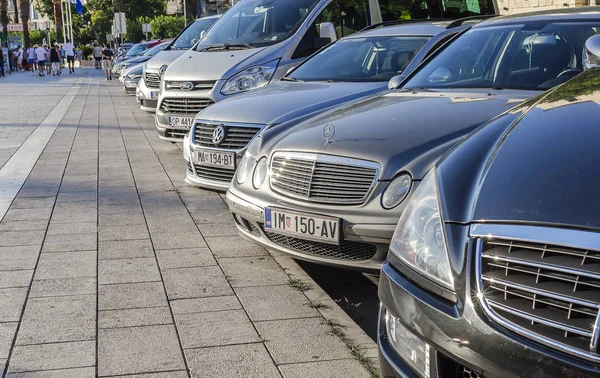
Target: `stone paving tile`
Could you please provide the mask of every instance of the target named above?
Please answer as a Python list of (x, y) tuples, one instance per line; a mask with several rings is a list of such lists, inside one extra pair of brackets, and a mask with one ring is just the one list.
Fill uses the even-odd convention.
[(73, 234), (49, 235), (45, 239), (42, 251), (43, 253), (48, 252), (61, 252), (82, 251), (95, 250), (97, 246), (97, 234), (95, 232), (91, 233)]
[(276, 261), (270, 257), (256, 257), (224, 258), (218, 260), (233, 287), (272, 285), (286, 284), (289, 278), (287, 275), (276, 262)]
[(115, 310), (100, 311), (98, 315), (98, 327), (102, 329), (105, 328), (130, 327), (156, 325), (172, 324), (173, 323), (170, 311), (168, 307), (153, 307), (149, 308), (143, 308)]
[(284, 319), (314, 317), (320, 316), (318, 311), (308, 306), (309, 302), (302, 292), (285, 285), (283, 286), (266, 286), (254, 287), (236, 288), (235, 291), (251, 319), (254, 321)]
[(154, 253), (150, 239), (143, 239), (141, 240), (111, 241), (103, 241), (98, 244), (98, 253), (99, 259), (123, 259), (143, 257), (154, 257)]
[(25, 372), (56, 369), (64, 369), (80, 367), (87, 367), (95, 365), (95, 341), (78, 341), (76, 342), (56, 343), (33, 345), (20, 345), (15, 346), (8, 370), (9, 374), (16, 372)]
[(181, 299), (169, 301), (173, 314), (179, 314), (217, 311), (242, 309), (242, 306), (237, 297), (233, 295), (228, 296), (210, 297), (203, 298)]
[(207, 242), (213, 253), (216, 257), (232, 257), (255, 256), (266, 256), (267, 252), (263, 247), (255, 245), (244, 239), (238, 236), (225, 236), (223, 237), (207, 237)]
[(215, 266), (208, 266), (206, 267), (166, 269), (162, 272), (169, 299), (174, 299), (221, 296), (230, 295), (234, 293), (219, 267)]
[(54, 297), (46, 298), (32, 298), (28, 300), (16, 343), (18, 345), (49, 343), (72, 341), (90, 340), (95, 339), (96, 325), (95, 317), (96, 313), (96, 302), (94, 294), (83, 296)]
[(88, 234), (97, 232), (97, 226), (96, 222), (90, 222), (68, 223), (57, 223), (51, 220), (48, 230), (47, 235), (51, 236), (54, 235), (63, 235), (63, 239), (69, 236), (65, 237), (64, 235), (75, 234)]
[(0, 271), (7, 270), (16, 270), (33, 269), (35, 267), (40, 250), (40, 246), (19, 246), (17, 247), (0, 247)]
[(31, 281), (33, 274), (33, 270), (16, 270), (14, 271), (0, 271), (0, 288), (9, 288), (24, 287), (28, 287)]
[(98, 264), (99, 284), (129, 283), (136, 282), (144, 282), (161, 281), (160, 275), (155, 257), (151, 258), (112, 259), (110, 260), (99, 260)]
[(20, 220), (45, 220), (49, 219), (53, 208), (40, 208), (38, 209), (10, 209), (6, 214), (3, 219), (3, 221)]
[(6, 231), (0, 232), (0, 246), (9, 247), (14, 246), (37, 245), (41, 245), (43, 240), (44, 240), (45, 230), (37, 230), (35, 231)]
[(68, 252), (42, 253), (40, 257), (35, 277), (37, 279), (54, 279), (63, 278), (86, 277), (96, 277), (96, 251), (84, 251), (82, 252)]
[(124, 374), (130, 374), (176, 370), (185, 368), (182, 354), (173, 325), (160, 325), (156, 326), (103, 329), (98, 330), (98, 349), (99, 356), (98, 365), (98, 376)]
[(200, 223), (197, 225), (201, 233), (207, 240), (211, 237), (222, 236), (238, 236), (239, 233), (235, 225), (231, 221), (231, 224), (215, 223)]
[(186, 233), (171, 232), (167, 233), (153, 233), (151, 235), (154, 247), (157, 250), (166, 249), (189, 248), (193, 248), (206, 247), (206, 244), (199, 233)]
[(200, 267), (212, 265), (216, 265), (217, 263), (208, 248), (189, 248), (187, 249), (159, 250), (156, 253), (161, 269), (195, 267)]
[(370, 376), (360, 364), (359, 362), (353, 359), (344, 359), (346, 360), (322, 361), (311, 362), (286, 365), (280, 365), (279, 368), (285, 378), (304, 378), (308, 377), (331, 378), (337, 378), (341, 377), (348, 378), (369, 378)]
[(311, 318), (287, 320), (282, 320), (258, 322), (254, 323), (262, 337), (266, 340), (265, 344), (277, 364), (304, 362), (320, 360), (342, 359), (351, 358), (349, 351), (343, 343), (338, 337), (331, 334), (328, 326), (323, 323), (323, 318)]
[(82, 368), (72, 368), (68, 369), (48, 370), (39, 371), (31, 372), (33, 371), (18, 373), (12, 373), (7, 375), (6, 378), (95, 378), (95, 367), (84, 367)]
[(177, 371), (162, 372), (154, 373), (138, 374), (128, 375), (124, 375), (118, 377), (120, 378), (188, 378), (188, 373), (184, 370), (179, 370)]
[(228, 209), (219, 209), (217, 210), (205, 210), (192, 212), (191, 214), (195, 222), (199, 224), (202, 223), (232, 223), (232, 216)]
[(167, 306), (167, 301), (162, 282), (148, 282), (146, 283), (134, 283), (122, 284), (100, 285), (98, 294), (99, 310), (123, 309), (149, 307)]
[(27, 288), (8, 288), (4, 289), (0, 289), (0, 303), (2, 304), (0, 307), (0, 322), (6, 322), (19, 321), (22, 309), (25, 302), (27, 292)]
[(17, 328), (18, 322), (9, 322), (5, 323), (0, 323), (0, 360), (4, 360), (8, 358), (15, 333)]
[(31, 221), (22, 220), (18, 221), (3, 221), (0, 225), (0, 232), (11, 231), (23, 231), (42, 230), (46, 230), (48, 224), (48, 220), (33, 220)]
[(21, 209), (44, 208), (52, 208), (55, 203), (55, 197), (51, 196), (51, 197), (27, 198), (17, 198), (12, 202), (11, 207), (13, 209)]
[[(77, 278), (67, 278), (34, 280), (32, 284), (29, 298), (44, 297), (69, 296), (74, 295), (96, 294), (96, 277), (79, 277)], [(0, 273), (0, 278), (2, 274)]]
[(59, 203), (77, 202), (84, 201), (97, 201), (97, 191), (91, 191), (89, 192), (65, 193), (59, 193), (56, 202)]
[(192, 348), (256, 342), (260, 341), (259, 335), (256, 332), (252, 324), (243, 310), (226, 310), (228, 311), (209, 312), (180, 314), (175, 315), (176, 324), (179, 331), (182, 344), (184, 348)]
[(149, 234), (145, 224), (130, 224), (128, 225), (121, 225), (111, 226), (103, 225), (99, 226), (98, 235), (100, 241), (120, 240), (149, 239)]
[(277, 378), (281, 377), (263, 344), (244, 344), (207, 348), (193, 349), (185, 351), (192, 377), (195, 378), (236, 378), (240, 377), (251, 378)]
[(135, 212), (133, 213), (100, 214), (99, 219), (99, 224), (103, 226), (107, 225), (110, 226), (122, 225), (141, 224), (145, 224), (146, 222), (144, 216), (142, 212)]

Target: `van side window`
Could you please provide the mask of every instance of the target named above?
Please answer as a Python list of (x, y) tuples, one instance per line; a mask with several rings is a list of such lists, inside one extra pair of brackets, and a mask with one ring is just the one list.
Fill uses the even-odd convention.
[(332, 41), (321, 39), (319, 33), (320, 28), (319, 25), (323, 22), (329, 22), (333, 23), (336, 33), (338, 39), (356, 32), (369, 25), (370, 14), (369, 13), (368, 0), (333, 0), (321, 13), (307, 30), (293, 54), (291, 59), (305, 58), (318, 50)]

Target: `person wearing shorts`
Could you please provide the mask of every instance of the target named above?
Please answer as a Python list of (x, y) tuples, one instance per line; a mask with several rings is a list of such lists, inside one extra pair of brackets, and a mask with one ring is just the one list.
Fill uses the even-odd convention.
[(76, 56), (79, 63), (79, 66), (80, 68), (83, 67), (82, 60), (83, 62), (83, 52), (81, 48), (78, 48), (76, 51)]
[(96, 69), (100, 69), (101, 67), (101, 61), (102, 57), (101, 55), (102, 49), (100, 46), (96, 45), (95, 44), (93, 51), (93, 56), (95, 60), (95, 67)]
[(63, 47), (66, 55), (67, 64), (69, 69), (69, 73), (74, 73), (74, 67), (75, 57), (74, 46), (68, 38), (66, 42)]
[(101, 53), (102, 59), (102, 67), (106, 75), (106, 80), (112, 80), (112, 61), (114, 54), (112, 50), (110, 49), (105, 45), (104, 44), (104, 48)]
[(45, 76), (44, 72), (46, 51), (44, 47), (40, 46), (35, 49), (35, 55), (37, 63), (38, 68), (39, 76)]
[(35, 49), (30, 43), (30, 45), (26, 52), (28, 61), (28, 69), (30, 69), (31, 70), (33, 75), (35, 74)]

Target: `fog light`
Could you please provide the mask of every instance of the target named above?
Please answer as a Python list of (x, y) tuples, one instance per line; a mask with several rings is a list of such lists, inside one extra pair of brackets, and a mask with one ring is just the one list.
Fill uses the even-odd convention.
[(430, 349), (429, 345), (418, 338), (410, 331), (395, 317), (387, 311), (385, 316), (387, 336), (391, 345), (396, 352), (403, 360), (406, 363), (421, 376), (426, 378), (430, 378)]

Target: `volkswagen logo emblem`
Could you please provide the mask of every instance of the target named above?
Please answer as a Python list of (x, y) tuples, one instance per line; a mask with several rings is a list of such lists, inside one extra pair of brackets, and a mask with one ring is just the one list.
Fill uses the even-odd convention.
[(225, 138), (226, 134), (226, 129), (224, 125), (220, 125), (214, 129), (212, 136), (212, 142), (217, 146), (221, 144)]
[(194, 84), (190, 82), (184, 82), (180, 85), (180, 89), (185, 91), (189, 91), (193, 89), (194, 88)]
[(334, 137), (335, 133), (335, 126), (332, 124), (326, 124), (323, 130), (323, 134), (325, 137), (326, 138), (325, 145), (332, 143), (332, 140), (330, 140)]

